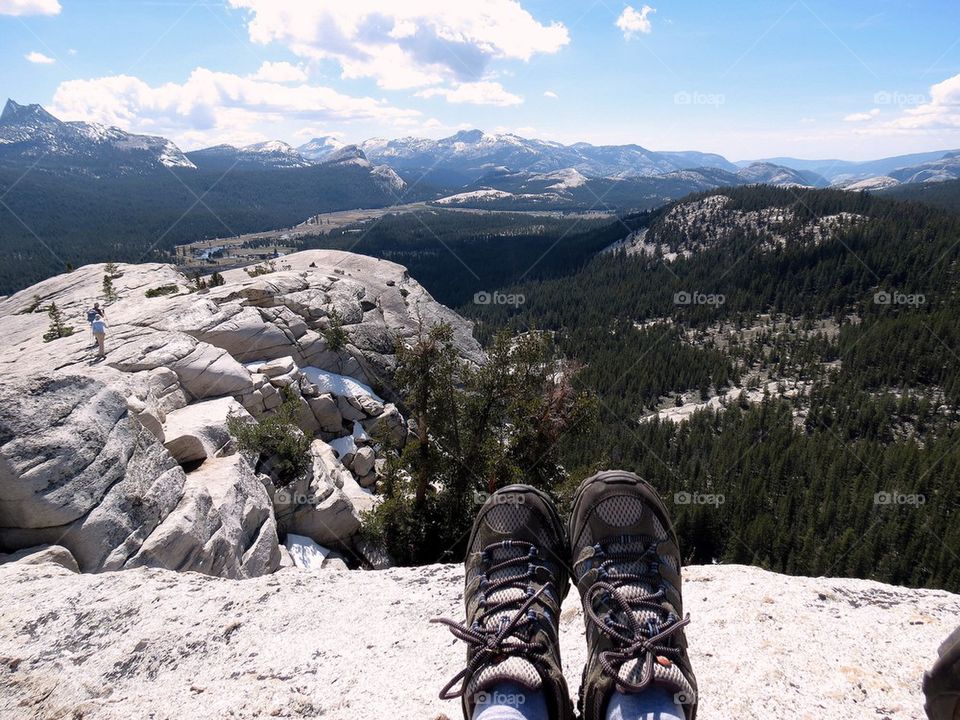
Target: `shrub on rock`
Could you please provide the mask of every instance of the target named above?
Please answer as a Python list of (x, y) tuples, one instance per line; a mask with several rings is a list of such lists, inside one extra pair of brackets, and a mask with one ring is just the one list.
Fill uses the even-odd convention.
[(50, 319), (50, 328), (43, 336), (44, 341), (47, 342), (72, 335), (74, 331), (73, 327), (65, 324), (62, 311), (57, 306), (55, 302), (50, 305), (48, 312)]
[(238, 416), (231, 416), (227, 421), (229, 432), (236, 439), (238, 447), (243, 451), (255, 453), (262, 457), (270, 457), (272, 467), (276, 475), (277, 484), (285, 485), (291, 482), (307, 468), (311, 462), (309, 454), (311, 441), (303, 434), (298, 425), (300, 409), (300, 399), (288, 391), (284, 391), (283, 401), (274, 412), (261, 418), (258, 422), (254, 423)]

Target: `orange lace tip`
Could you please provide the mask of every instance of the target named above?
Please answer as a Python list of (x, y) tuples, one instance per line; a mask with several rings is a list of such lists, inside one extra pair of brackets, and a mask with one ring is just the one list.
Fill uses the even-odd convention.
[(665, 667), (669, 667), (673, 664), (671, 660), (663, 656), (657, 656), (656, 659), (657, 663)]

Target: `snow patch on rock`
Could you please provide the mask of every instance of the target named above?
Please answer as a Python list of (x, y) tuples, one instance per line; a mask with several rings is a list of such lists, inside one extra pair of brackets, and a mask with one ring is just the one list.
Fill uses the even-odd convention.
[(308, 366), (302, 368), (302, 372), (309, 382), (317, 386), (321, 394), (328, 393), (336, 396), (355, 397), (366, 396), (382, 403), (383, 401), (369, 386), (353, 378), (328, 371), (316, 367)]

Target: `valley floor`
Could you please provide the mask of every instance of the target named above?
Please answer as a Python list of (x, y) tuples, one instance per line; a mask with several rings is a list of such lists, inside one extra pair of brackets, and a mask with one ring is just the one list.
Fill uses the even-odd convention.
[[(461, 616), (461, 567), (442, 565), (375, 572), (308, 572), (292, 569), (247, 581), (230, 581), (196, 574), (143, 569), (80, 576), (53, 564), (33, 566), (13, 563), (0, 566), (0, 713), (5, 718), (190, 718), (321, 717), (336, 720), (385, 717), (415, 720), (460, 716), (458, 704), (436, 699), (440, 686), (461, 668), (464, 647), (428, 618)], [(747, 566), (687, 567), (684, 599), (694, 622), (688, 629), (693, 661), (701, 687), (700, 720), (727, 718), (923, 718), (920, 678), (960, 615), (960, 596), (937, 590), (911, 590), (864, 580), (786, 577)], [(582, 613), (573, 591), (562, 611), (561, 643), (568, 682), (575, 694), (584, 657)]]

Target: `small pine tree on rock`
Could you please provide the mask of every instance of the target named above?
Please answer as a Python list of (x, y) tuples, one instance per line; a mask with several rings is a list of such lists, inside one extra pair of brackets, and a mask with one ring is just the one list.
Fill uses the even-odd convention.
[(321, 335), (325, 340), (329, 350), (338, 351), (345, 347), (349, 340), (349, 336), (343, 328), (343, 318), (337, 310), (333, 310), (330, 314), (326, 327), (321, 330)]
[(108, 301), (113, 301), (117, 299), (117, 295), (112, 283), (112, 279), (110, 275), (104, 275), (102, 286), (103, 297)]
[(65, 324), (62, 311), (58, 308), (54, 302), (50, 306), (48, 310), (48, 314), (50, 318), (50, 326), (47, 332), (43, 336), (44, 341), (47, 342), (69, 336), (73, 334), (74, 328)]

